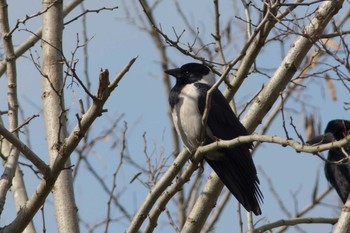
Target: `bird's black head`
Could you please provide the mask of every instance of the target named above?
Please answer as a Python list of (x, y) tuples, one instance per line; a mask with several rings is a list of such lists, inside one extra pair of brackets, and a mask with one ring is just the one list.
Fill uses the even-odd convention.
[(323, 144), (331, 142), (336, 140), (340, 140), (342, 139), (350, 133), (350, 121), (339, 119), (335, 119), (337, 120), (331, 120), (327, 125), (324, 135), (321, 135), (314, 138), (308, 141), (307, 143), (311, 145)]
[(339, 119), (335, 120), (333, 120), (329, 122), (325, 130), (325, 134), (330, 133), (332, 133), (333, 134), (335, 139), (338, 140), (342, 139), (350, 133), (350, 121)]
[(165, 74), (166, 73), (176, 78), (177, 82), (177, 84), (188, 84), (200, 81), (209, 85), (213, 85), (215, 83), (215, 79), (214, 75), (208, 67), (202, 64), (196, 63), (187, 63), (179, 68), (171, 69), (165, 71)]

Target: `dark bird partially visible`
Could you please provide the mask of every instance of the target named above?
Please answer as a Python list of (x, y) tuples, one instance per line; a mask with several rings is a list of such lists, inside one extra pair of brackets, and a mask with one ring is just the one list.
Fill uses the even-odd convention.
[[(334, 187), (337, 192), (343, 203), (345, 203), (347, 199), (350, 192), (350, 161), (346, 159), (340, 164), (337, 164), (326, 162), (325, 167), (325, 173), (326, 177), (330, 184)], [(306, 142), (311, 145), (325, 144), (333, 141), (337, 141), (342, 139), (350, 134), (350, 121), (337, 119), (339, 120), (333, 120), (329, 122), (325, 130), (325, 134), (316, 137)], [(350, 155), (350, 142), (342, 148), (334, 148), (329, 150), (327, 160), (334, 162), (340, 161)]]
[[(166, 73), (176, 78), (176, 85), (170, 90), (169, 102), (171, 107), (173, 122), (176, 129), (187, 149), (192, 153), (197, 149), (201, 142), (202, 117), (206, 106), (206, 96), (208, 91), (215, 82), (215, 77), (209, 68), (204, 65), (195, 63), (188, 63), (179, 68), (167, 70)], [(263, 196), (259, 188), (259, 180), (257, 176), (257, 172), (251, 156), (250, 151), (252, 144), (242, 144), (233, 148), (223, 148), (204, 156), (205, 159), (225, 185), (230, 191), (244, 207), (248, 211), (253, 211), (255, 215), (260, 215), (261, 211), (259, 203), (262, 202)], [(210, 107), (205, 130), (205, 145), (220, 139), (227, 140), (231, 139), (244, 135), (248, 135), (248, 132), (235, 115), (225, 98), (219, 90), (214, 90), (211, 98)]]

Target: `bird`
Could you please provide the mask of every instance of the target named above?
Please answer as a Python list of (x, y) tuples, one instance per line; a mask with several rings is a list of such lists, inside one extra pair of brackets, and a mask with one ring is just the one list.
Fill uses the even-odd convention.
[[(215, 83), (215, 75), (206, 65), (198, 63), (187, 63), (178, 68), (166, 70), (165, 73), (176, 78), (176, 82), (169, 94), (169, 102), (171, 109), (172, 120), (178, 134), (189, 152), (193, 154), (203, 141), (205, 145), (220, 140), (228, 140), (233, 139), (239, 136), (249, 135), (246, 129), (239, 120), (234, 113), (226, 99), (218, 89), (213, 90), (210, 100), (210, 107), (208, 112), (205, 130), (205, 135), (204, 140), (201, 140), (202, 130), (202, 119), (206, 106), (206, 97), (208, 92)], [(223, 183), (242, 205), (248, 211), (258, 215), (262, 213), (260, 205), (263, 201), (263, 195), (259, 187), (260, 182), (258, 178), (257, 173), (250, 151), (252, 148), (252, 143), (245, 143), (232, 148), (222, 148), (204, 155), (205, 160), (215, 172)]]
[[(333, 148), (329, 150), (327, 160), (328, 160), (325, 164), (324, 170), (326, 178), (331, 185), (336, 191), (343, 203), (345, 204), (350, 192), (350, 163), (349, 159), (345, 159), (350, 155), (350, 143), (348, 143), (342, 148)], [(323, 135), (317, 136), (306, 142), (310, 145), (317, 145), (324, 144), (340, 140), (350, 134), (350, 121), (342, 119), (336, 119), (328, 122)], [(333, 162), (338, 162), (340, 161), (343, 160), (340, 164), (330, 163)]]

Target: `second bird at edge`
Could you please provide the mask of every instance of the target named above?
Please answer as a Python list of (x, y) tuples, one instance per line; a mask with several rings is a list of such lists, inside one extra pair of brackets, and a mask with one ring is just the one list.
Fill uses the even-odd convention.
[[(335, 189), (344, 204), (348, 198), (350, 191), (350, 161), (347, 159), (340, 164), (330, 163), (340, 161), (346, 158), (350, 155), (350, 143), (348, 143), (342, 148), (333, 148), (329, 150), (327, 160), (331, 162), (325, 162), (325, 174), (326, 178), (329, 182)], [(311, 139), (307, 143), (311, 145), (315, 145), (324, 144), (340, 140), (349, 135), (350, 131), (350, 121), (339, 119), (331, 120), (327, 125), (323, 135), (318, 136)]]

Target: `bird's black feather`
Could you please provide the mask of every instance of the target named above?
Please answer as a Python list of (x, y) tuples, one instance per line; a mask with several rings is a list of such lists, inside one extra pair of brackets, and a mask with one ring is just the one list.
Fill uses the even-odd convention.
[[(257, 172), (255, 167), (249, 150), (253, 145), (245, 143), (233, 148), (228, 148), (220, 149), (219, 153), (223, 153), (223, 156), (215, 157), (213, 160), (211, 156), (205, 156), (206, 160), (220, 178), (225, 185), (237, 199), (247, 210), (252, 211), (257, 215), (262, 214), (258, 203), (262, 200), (263, 196), (258, 186), (259, 180), (257, 176)], [(248, 132), (235, 115), (229, 105), (227, 101), (220, 91), (214, 90), (211, 98), (211, 102), (207, 121), (207, 125), (214, 137), (219, 139), (228, 140), (241, 136), (248, 135)], [(199, 97), (198, 106), (202, 115), (204, 113), (207, 93), (210, 88), (211, 87), (205, 84), (197, 83), (195, 84), (202, 93)]]
[[(350, 155), (350, 142), (345, 147), (341, 148), (333, 148), (329, 150), (327, 160), (332, 161), (325, 164), (325, 175), (330, 184), (334, 187), (337, 192), (343, 203), (345, 203), (348, 198), (350, 191), (350, 161), (345, 159)], [(324, 135), (318, 136), (308, 141), (308, 143), (312, 145), (328, 143), (337, 140), (341, 140), (350, 133), (350, 121), (338, 119), (337, 120), (333, 120), (328, 123)], [(334, 163), (330, 163), (333, 162), (340, 162), (341, 160), (345, 160), (341, 164)]]
[[(169, 96), (169, 103), (171, 107), (174, 125), (187, 148), (192, 152), (200, 145), (201, 136), (200, 134), (202, 125), (201, 121), (206, 105), (206, 100), (207, 92), (215, 82), (214, 75), (210, 72), (209, 68), (201, 64), (193, 63), (188, 63), (181, 67), (165, 71), (168, 74), (176, 77), (176, 84), (172, 89)], [(243, 206), (248, 211), (252, 211), (257, 215), (261, 215), (260, 202), (264, 199), (259, 187), (259, 180), (257, 176), (257, 172), (251, 156), (250, 150), (252, 147), (252, 143), (246, 143), (232, 148), (226, 148), (220, 149), (204, 156), (205, 159), (217, 174), (224, 184)], [(206, 127), (206, 134), (205, 142), (209, 143), (219, 139), (228, 140), (244, 135), (248, 135), (248, 132), (238, 119), (230, 107), (227, 101), (219, 90), (214, 90), (211, 97), (209, 112)]]
[[(325, 165), (325, 175), (330, 184), (334, 187), (337, 192), (343, 203), (345, 203), (347, 199), (350, 192), (350, 164), (347, 160), (346, 162), (339, 164), (334, 164), (327, 162)], [(341, 160), (345, 158), (344, 152), (343, 154), (341, 150), (342, 149), (335, 148), (337, 149), (332, 149), (329, 151), (327, 160), (334, 162), (340, 161)], [(350, 149), (346, 152), (350, 153)]]

